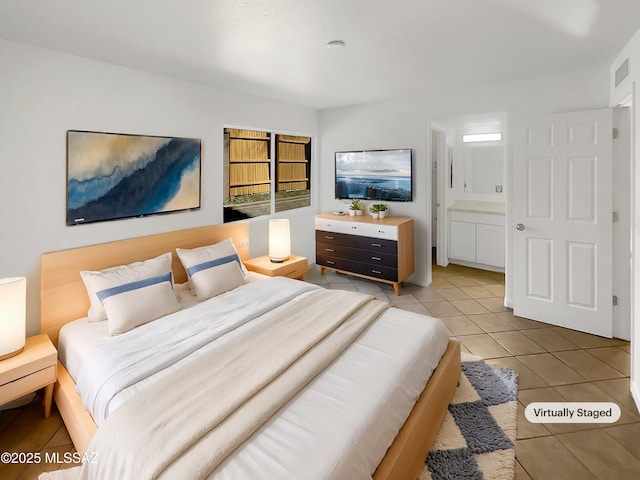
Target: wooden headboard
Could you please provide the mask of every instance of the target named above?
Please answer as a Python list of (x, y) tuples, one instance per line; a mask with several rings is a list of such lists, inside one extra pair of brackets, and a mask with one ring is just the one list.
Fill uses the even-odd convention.
[(41, 333), (47, 333), (57, 347), (58, 333), (62, 325), (79, 318), (86, 317), (89, 306), (89, 299), (79, 272), (85, 270), (100, 270), (111, 267), (149, 259), (170, 251), (174, 254), (172, 267), (176, 284), (187, 281), (187, 277), (174, 248), (193, 248), (213, 244), (231, 237), (242, 260), (249, 258), (249, 228), (247, 223), (233, 223), (194, 228), (128, 239), (84, 247), (43, 254), (41, 258)]

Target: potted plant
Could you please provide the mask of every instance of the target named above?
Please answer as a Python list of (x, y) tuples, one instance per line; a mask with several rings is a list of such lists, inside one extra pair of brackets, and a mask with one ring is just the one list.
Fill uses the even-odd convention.
[(373, 204), (369, 209), (373, 218), (384, 218), (386, 210), (387, 210), (388, 206), (385, 204)]
[(379, 204), (374, 204), (370, 206), (369, 210), (373, 218), (379, 218)]
[(353, 199), (349, 207), (350, 214), (351, 216), (358, 215), (362, 215), (362, 213), (364, 209), (364, 204), (361, 200), (355, 199)]

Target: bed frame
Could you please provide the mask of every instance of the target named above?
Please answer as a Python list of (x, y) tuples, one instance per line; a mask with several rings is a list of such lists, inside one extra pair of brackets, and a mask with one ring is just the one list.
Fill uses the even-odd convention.
[[(59, 329), (66, 323), (86, 316), (90, 304), (84, 285), (79, 274), (80, 270), (97, 270), (151, 258), (170, 251), (174, 253), (172, 266), (176, 283), (187, 281), (186, 274), (175, 252), (175, 248), (192, 248), (212, 244), (232, 237), (242, 261), (249, 257), (249, 242), (248, 223), (233, 223), (181, 230), (44, 254), (41, 258), (41, 332), (47, 334), (57, 347)], [(458, 341), (450, 340), (446, 351), (415, 406), (374, 474), (374, 479), (416, 479), (443, 420), (447, 407), (460, 378), (460, 347)], [(81, 454), (85, 452), (97, 428), (90, 414), (83, 409), (81, 400), (75, 389), (75, 383), (62, 364), (58, 362), (58, 376), (54, 389), (54, 399), (77, 451)]]

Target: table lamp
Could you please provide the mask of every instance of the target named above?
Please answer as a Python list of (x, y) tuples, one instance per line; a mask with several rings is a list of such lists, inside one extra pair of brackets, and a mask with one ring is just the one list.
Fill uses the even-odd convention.
[(276, 263), (281, 263), (288, 259), (291, 253), (290, 246), (290, 225), (288, 219), (271, 219), (269, 222), (269, 254), (271, 262)]
[(26, 320), (26, 278), (22, 277), (14, 277), (10, 278), (0, 279), (0, 361), (18, 354), (23, 350), (25, 344)]

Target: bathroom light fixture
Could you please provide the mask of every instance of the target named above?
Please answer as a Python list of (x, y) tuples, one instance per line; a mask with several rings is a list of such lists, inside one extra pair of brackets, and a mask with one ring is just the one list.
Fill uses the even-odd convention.
[(327, 48), (332, 49), (336, 49), (344, 47), (346, 44), (344, 41), (340, 40), (335, 40), (328, 42), (326, 45)]
[(463, 143), (478, 142), (497, 141), (501, 141), (501, 132), (491, 133), (469, 134), (463, 135), (462, 140), (463, 138)]

